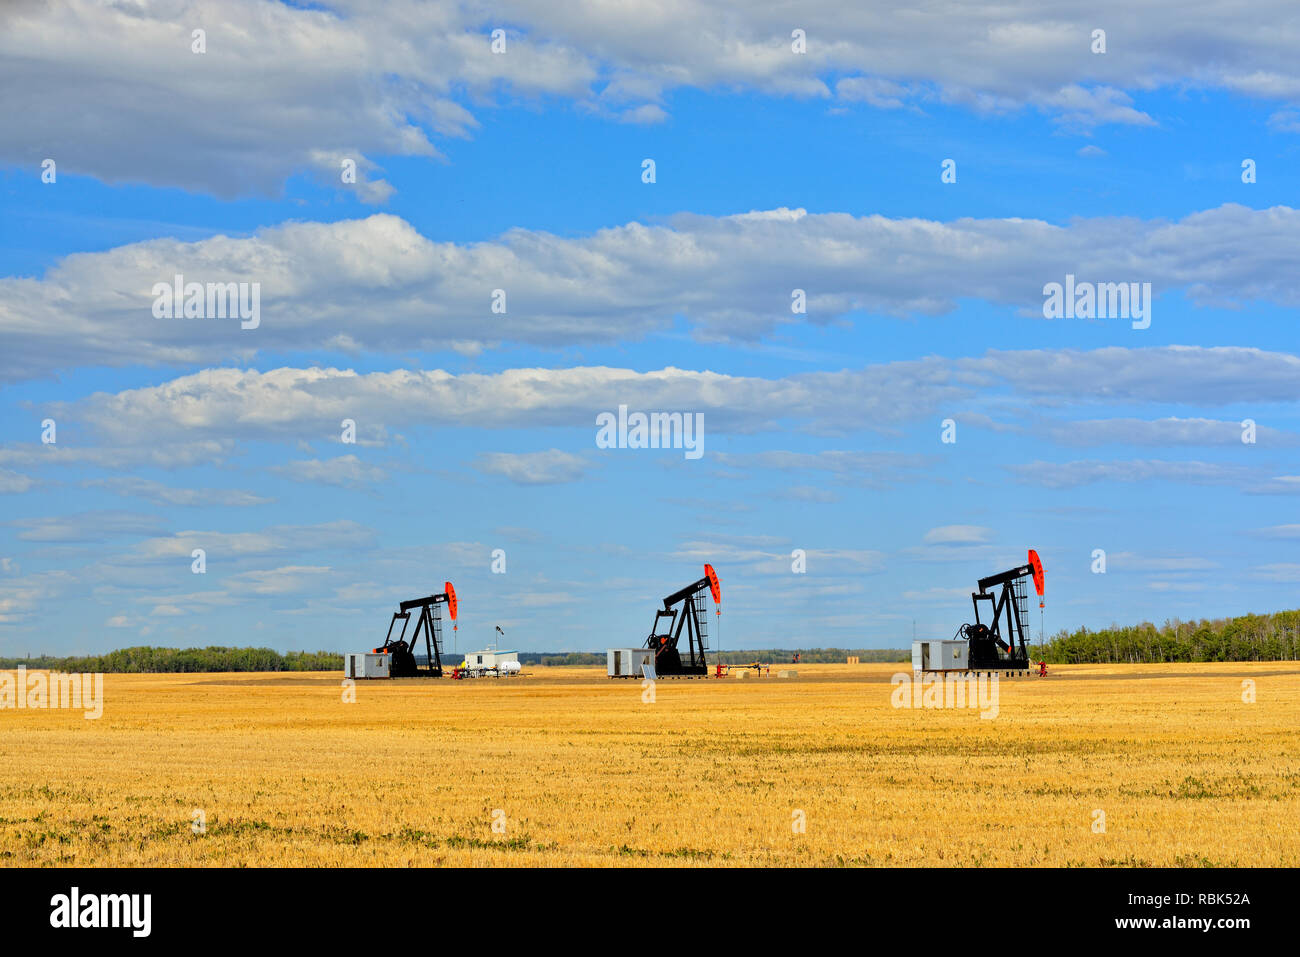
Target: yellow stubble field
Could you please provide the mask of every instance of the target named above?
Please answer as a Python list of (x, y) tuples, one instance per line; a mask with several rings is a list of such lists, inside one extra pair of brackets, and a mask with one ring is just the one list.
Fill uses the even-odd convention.
[[(981, 718), (979, 709), (898, 708), (891, 678), (901, 665), (800, 665), (794, 678), (763, 677), (657, 681), (651, 698), (639, 681), (609, 680), (596, 668), (529, 668), (515, 679), (357, 681), (354, 702), (346, 702), (340, 674), (106, 675), (101, 719), (61, 710), (0, 710), (0, 865), (64, 865), (883, 866), (1044, 865), (1099, 866), (1300, 865), (1300, 664), (1059, 666), (1048, 676), (1000, 680), (996, 718)], [(1254, 702), (1242, 700), (1246, 680), (1254, 681)]]

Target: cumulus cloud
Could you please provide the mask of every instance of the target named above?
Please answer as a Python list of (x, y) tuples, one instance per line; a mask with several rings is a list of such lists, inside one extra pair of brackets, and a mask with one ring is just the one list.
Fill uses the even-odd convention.
[[(1046, 411), (1065, 399), (1074, 405), (1142, 402), (1202, 404), (1292, 402), (1300, 375), (1300, 356), (1250, 348), (1169, 346), (1134, 349), (992, 351), (975, 358), (902, 360), (835, 372), (812, 372), (771, 379), (674, 368), (645, 372), (604, 366), (516, 369), (491, 374), (409, 370), (363, 373), (333, 368), (211, 369), (148, 386), (49, 406), (55, 415), (83, 422), (112, 452), (107, 461), (131, 461), (134, 446), (146, 443), (140, 454), (151, 457), (156, 448), (191, 445), (229, 452), (238, 442), (332, 440), (343, 417), (384, 425), (492, 428), (579, 427), (595, 430), (596, 414), (619, 407), (704, 412), (709, 431), (756, 434), (796, 423), (829, 433), (872, 431), (887, 433), (943, 409), (974, 406), (987, 394), (1039, 402)], [(861, 474), (922, 466), (924, 462), (888, 453), (834, 452), (816, 453), (771, 452), (758, 459), (718, 456), (730, 464)], [(0, 447), (0, 466), (100, 462), (94, 446), (54, 453), (43, 445)], [(1089, 426), (1099, 435), (1107, 427)]]
[[(459, 99), (462, 93), (483, 97), (502, 87), (520, 94), (583, 95), (596, 75), (588, 57), (542, 36), (512, 43), (508, 56), (493, 56), (482, 25), (488, 14), (475, 3), (419, 3), (407, 0), (381, 5), (341, 0), (310, 8), (266, 0), (144, 0), (127, 4), (72, 0), (52, 4), (22, 0), (0, 8), (0, 86), (25, 92), (0, 102), (0, 123), (5, 129), (0, 160), (36, 168), (44, 157), (56, 158), (61, 172), (90, 174), (111, 183), (138, 182), (210, 192), (223, 197), (277, 193), (289, 176), (305, 170), (338, 185), (344, 158), (357, 163), (357, 190), (364, 201), (383, 201), (392, 186), (374, 175), (373, 155), (442, 156), (432, 140), (466, 136), (478, 124)], [(206, 52), (194, 53), (193, 30), (204, 29)]]
[(274, 473), (297, 481), (331, 485), (346, 488), (356, 488), (382, 481), (387, 478), (387, 473), (381, 468), (365, 463), (356, 456), (349, 454), (326, 460), (315, 459), (293, 461), (271, 469)]
[[(410, 354), (455, 349), (471, 353), (503, 343), (555, 347), (635, 341), (684, 317), (701, 340), (755, 340), (779, 328), (794, 289), (806, 290), (809, 322), (829, 323), (855, 312), (902, 317), (942, 315), (966, 298), (1008, 306), (1042, 321), (1043, 286), (1070, 273), (1090, 282), (1151, 282), (1155, 293), (1182, 288), (1198, 302), (1300, 304), (1300, 212), (1285, 206), (1262, 210), (1229, 204), (1172, 221), (1113, 218), (1078, 219), (1063, 227), (1028, 219), (959, 219), (950, 223), (781, 209), (718, 217), (682, 214), (662, 225), (629, 224), (574, 238), (517, 228), (488, 243), (432, 242), (400, 218), (385, 214), (334, 223), (289, 223), (241, 239), (222, 236), (189, 243), (164, 238), (63, 259), (42, 278), (0, 278), (0, 378), (14, 380), (85, 365), (211, 365), (271, 352)], [(234, 320), (155, 318), (154, 284), (172, 284), (178, 274), (188, 283), (259, 283), (260, 325), (247, 330)], [(506, 294), (506, 313), (491, 312), (494, 289)]]
[[(312, 443), (337, 441), (339, 421), (351, 416), (383, 440), (395, 430), (411, 428), (535, 429), (545, 427), (595, 430), (596, 415), (624, 404), (634, 408), (703, 412), (709, 433), (742, 435), (785, 431), (793, 427), (831, 437), (866, 432), (893, 437), (921, 421), (956, 414), (965, 425), (1002, 428), (992, 413), (1035, 408), (1040, 430), (1066, 444), (1076, 423), (1052, 419), (1055, 410), (1137, 403), (1209, 405), (1294, 402), (1300, 357), (1249, 347), (1168, 347), (1134, 349), (991, 351), (980, 357), (903, 360), (838, 371), (765, 378), (671, 368), (647, 372), (600, 366), (456, 374), (438, 370), (403, 370), (363, 373), (337, 368), (210, 369), (149, 386), (50, 404), (43, 411), (82, 424), (81, 446), (17, 443), (0, 447), (0, 467), (42, 472), (56, 467), (126, 469), (152, 464), (173, 468), (230, 462), (257, 441), (311, 449)], [(827, 473), (839, 483), (879, 487), (922, 474), (930, 462), (925, 454), (833, 450), (815, 452), (707, 453), (714, 462), (735, 470), (754, 468)], [(1078, 436), (1089, 443), (1115, 440), (1182, 445), (1218, 445), (1227, 428), (1206, 420), (1156, 420), (1154, 425), (1124, 417), (1084, 420)], [(381, 480), (385, 471), (352, 454), (336, 458), (299, 460), (279, 467), (281, 474), (300, 480), (352, 485)], [(172, 504), (256, 504), (245, 493), (179, 487), (159, 499)], [(1078, 484), (1066, 466), (1040, 463), (1026, 467), (1025, 477), (1058, 485)], [(117, 476), (92, 482), (128, 494), (155, 495), (157, 487), (138, 478)], [(1291, 433), (1262, 427), (1254, 451), (1292, 444)], [(1300, 480), (1278, 474), (1255, 491), (1290, 492)], [(487, 460), (499, 470), (505, 460)]]
[(501, 476), (518, 485), (538, 485), (567, 483), (579, 480), (586, 474), (588, 463), (582, 457), (556, 449), (544, 451), (523, 453), (482, 453), (475, 460), (474, 467), (484, 474)]
[(1092, 350), (1054, 350), (992, 351), (983, 356), (957, 361), (957, 368), (970, 375), (972, 384), (1003, 385), (1023, 395), (1049, 401), (1068, 398), (1098, 402), (1176, 403), (1212, 406), (1236, 403), (1294, 403), (1297, 383), (1300, 379), (1300, 356), (1248, 347), (1169, 346), (1137, 349), (1108, 347)]
[[(492, 428), (554, 426), (591, 428), (594, 441), (597, 414), (626, 404), (633, 408), (703, 411), (710, 431), (755, 432), (774, 428), (781, 422), (815, 419), (820, 426), (876, 429), (929, 412), (936, 402), (968, 394), (962, 386), (945, 381), (951, 374), (939, 359), (887, 364), (854, 372), (814, 373), (771, 379), (669, 368), (644, 373), (621, 368), (513, 369), (491, 374), (404, 370), (368, 373), (328, 368), (285, 368), (270, 370), (213, 369), (174, 379), (160, 385), (96, 395), (54, 409), (56, 415), (75, 415), (122, 454), (145, 437), (152, 446), (161, 442), (294, 441), (332, 438), (342, 417), (389, 424)], [(0, 450), (0, 464), (39, 461), (39, 450), (20, 446)], [(929, 383), (917, 386), (918, 374)]]
[[(0, 8), (0, 86), (25, 92), (0, 103), (0, 160), (35, 168), (45, 156), (57, 157), (62, 169), (116, 182), (143, 182), (230, 195), (276, 192), (290, 175), (305, 170), (337, 184), (343, 159), (358, 163), (357, 191), (364, 201), (383, 201), (393, 188), (377, 174), (374, 158), (389, 155), (442, 156), (439, 145), (474, 131), (478, 105), (547, 96), (564, 97), (596, 113), (634, 122), (659, 122), (665, 94), (676, 88), (757, 90), (771, 95), (817, 97), (887, 108), (940, 101), (992, 112), (1037, 107), (1068, 127), (1154, 123), (1129, 95), (1162, 87), (1220, 89), (1267, 99), (1294, 100), (1300, 93), (1296, 29), (1279, 1), (1276, 16), (1263, 6), (1225, 32), (1216, 0), (1188, 0), (1177, 5), (1178, 30), (1170, 30), (1167, 4), (1135, 6), (1112, 0), (1073, 0), (997, 6), (949, 1), (918, 6), (905, 0), (866, 4), (829, 0), (736, 7), (721, 0), (682, 0), (668, 11), (651, 0), (608, 4), (594, 0), (562, 4), (508, 0), (486, 7), (476, 0), (366, 2), (353, 0), (297, 5), (264, 0), (143, 0), (131, 3), (17, 0)], [(1098, 23), (1114, 24), (1106, 55), (1091, 54), (1091, 32)], [(794, 54), (790, 36), (795, 23), (807, 34), (806, 53)], [(494, 26), (505, 30), (506, 52), (493, 54), (489, 35)], [(206, 53), (194, 53), (193, 30), (205, 30)]]

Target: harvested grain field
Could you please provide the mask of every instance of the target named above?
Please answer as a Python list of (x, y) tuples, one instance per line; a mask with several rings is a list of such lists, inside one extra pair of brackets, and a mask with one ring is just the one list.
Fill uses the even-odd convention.
[(659, 680), (650, 695), (639, 681), (611, 681), (595, 668), (534, 668), (518, 679), (358, 681), (352, 703), (335, 674), (106, 675), (102, 718), (87, 721), (78, 710), (0, 710), (0, 858), (6, 865), (585, 865), (1063, 865), (1096, 866), (1300, 865), (1300, 664), (1231, 663), (1218, 665), (1061, 666), (1047, 676), (1001, 680), (996, 717), (982, 718), (979, 709), (894, 708), (893, 665), (801, 665), (795, 678)]

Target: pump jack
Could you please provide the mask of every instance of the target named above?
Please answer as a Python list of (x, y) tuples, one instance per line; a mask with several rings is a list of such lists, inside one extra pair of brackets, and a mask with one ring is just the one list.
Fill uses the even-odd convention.
[[(1030, 548), (1026, 564), (979, 580), (979, 591), (971, 593), (976, 623), (961, 625), (957, 635), (969, 641), (968, 666), (971, 671), (1026, 670), (1031, 666), (1026, 640), (1027, 593), (1024, 579), (1031, 577), (1042, 606), (1045, 582), (1043, 569), (1038, 554)], [(988, 626), (980, 621), (980, 602), (987, 600), (994, 610)], [(1003, 636), (1001, 627), (1004, 610), (1008, 632)], [(1001, 594), (996, 596), (988, 591), (1001, 585)]]
[[(394, 612), (383, 647), (374, 649), (375, 653), (390, 654), (390, 677), (441, 677), (443, 673), (441, 661), (442, 630), (441, 625), (441, 605), (446, 604), (455, 630), (458, 610), (456, 594), (451, 582), (445, 582), (445, 592), (400, 603), (398, 612)], [(413, 653), (423, 631), (426, 653), (426, 665), (421, 669)], [(409, 644), (404, 638), (413, 609), (419, 609), (416, 626)], [(395, 640), (392, 634), (393, 628), (400, 619), (403, 625)]]
[[(659, 676), (707, 676), (707, 608), (704, 595), (706, 586), (711, 593), (720, 617), (720, 581), (711, 565), (705, 564), (703, 578), (664, 598), (662, 610), (657, 610), (653, 626), (645, 646), (656, 653), (655, 670)], [(684, 660), (678, 647), (683, 627), (686, 628), (688, 640), (688, 659)], [(663, 619), (669, 619), (667, 630), (661, 635), (658, 628)]]

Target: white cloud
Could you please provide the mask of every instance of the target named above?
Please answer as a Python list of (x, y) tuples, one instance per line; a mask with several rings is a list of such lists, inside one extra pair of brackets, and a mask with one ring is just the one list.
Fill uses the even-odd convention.
[(0, 468), (0, 494), (20, 494), (28, 491), (36, 485), (35, 480), (28, 476), (11, 470)]
[(982, 526), (966, 525), (948, 525), (930, 529), (923, 538), (923, 542), (928, 545), (966, 545), (983, 544), (990, 541), (993, 534), (991, 529)]
[(151, 515), (121, 511), (93, 511), (48, 517), (32, 517), (16, 519), (6, 524), (21, 529), (16, 536), (23, 541), (49, 543), (98, 543), (121, 537), (142, 536), (155, 533), (162, 523), (160, 519)]
[(1295, 110), (1281, 110), (1274, 113), (1269, 117), (1268, 124), (1271, 129), (1279, 132), (1300, 133), (1300, 113)]
[(150, 538), (134, 545), (129, 554), (133, 558), (146, 561), (177, 559), (190, 560), (192, 549), (205, 549), (208, 563), (238, 557), (269, 555), (283, 552), (302, 553), (315, 550), (341, 549), (350, 550), (368, 548), (376, 540), (374, 531), (349, 519), (306, 526), (275, 526), (256, 532), (183, 531), (167, 536)]
[(910, 93), (905, 86), (879, 77), (854, 76), (842, 79), (836, 83), (836, 94), (841, 100), (866, 102), (878, 108), (889, 109), (896, 109), (904, 107), (904, 98)]
[[(331, 368), (209, 369), (152, 386), (90, 396), (78, 402), (50, 404), (53, 414), (78, 420), (104, 446), (62, 450), (58, 455), (40, 444), (0, 448), (0, 466), (148, 461), (158, 449), (191, 446), (230, 451), (243, 441), (332, 441), (343, 417), (391, 428), (415, 426), (494, 428), (581, 427), (595, 432), (595, 415), (618, 406), (703, 412), (710, 432), (757, 433), (796, 423), (823, 432), (889, 432), (940, 411), (978, 405), (982, 396), (1009, 394), (1051, 405), (1058, 402), (1149, 402), (1193, 404), (1293, 402), (1300, 373), (1300, 358), (1289, 354), (1234, 347), (1110, 348), (1095, 350), (992, 352), (968, 360), (931, 358), (881, 363), (854, 370), (806, 373), (772, 379), (669, 368), (647, 372), (600, 366), (553, 369), (523, 368), (488, 374), (409, 370), (365, 373)], [(717, 462), (733, 466), (825, 471), (856, 480), (886, 480), (926, 464), (926, 457), (892, 452), (830, 451), (815, 453), (773, 451), (747, 456), (718, 452)]]
[(485, 474), (503, 476), (515, 484), (526, 485), (560, 484), (579, 480), (585, 475), (588, 464), (582, 457), (556, 449), (526, 453), (482, 453), (475, 459), (474, 467)]
[[(74, 575), (62, 570), (35, 573), (5, 580), (3, 591), (0, 595), (0, 625), (12, 625), (22, 623), (39, 615), (50, 599), (58, 595), (74, 581)], [(48, 623), (48, 615), (44, 617)]]
[(1267, 581), (1291, 583), (1300, 582), (1300, 563), (1271, 563), (1255, 567), (1253, 571), (1259, 577)]
[[(773, 548), (766, 540), (752, 545), (743, 538), (732, 542), (723, 538), (682, 542), (672, 554), (678, 559), (713, 563), (719, 566), (750, 566), (757, 574), (790, 577), (791, 560), (790, 547)], [(886, 555), (880, 551), (865, 549), (848, 549), (812, 545), (805, 547), (808, 575), (815, 577), (829, 577), (880, 572), (886, 568)], [(728, 591), (728, 585), (724, 582), (724, 593)], [(729, 593), (735, 596), (734, 585)]]
[(1219, 562), (1200, 556), (1163, 556), (1140, 554), (1124, 551), (1107, 553), (1107, 565), (1110, 570), (1120, 570), (1133, 573), (1188, 573), (1214, 570), (1222, 567)]
[(1063, 489), (1106, 481), (1131, 482), (1153, 482), (1170, 481), (1201, 485), (1245, 485), (1258, 480), (1258, 473), (1248, 466), (1195, 461), (1142, 460), (1083, 460), (1057, 463), (1040, 461), (1008, 467), (1024, 481), (1050, 488)]
[[(1241, 422), (1196, 418), (1167, 417), (1155, 420), (1123, 418), (1061, 422), (1052, 426), (1049, 431), (1054, 442), (1070, 446), (1090, 446), (1112, 444), (1155, 446), (1219, 446), (1236, 447), (1242, 445), (1243, 430)], [(1262, 447), (1288, 447), (1296, 445), (1298, 438), (1295, 434), (1257, 425), (1256, 440)]]
[(813, 504), (833, 504), (841, 501), (841, 496), (832, 490), (803, 485), (797, 485), (781, 489), (774, 493), (776, 498)]
[[(889, 108), (937, 100), (992, 112), (1036, 106), (1069, 127), (1153, 122), (1126, 93), (1166, 88), (1223, 89), (1260, 98), (1290, 100), (1300, 96), (1296, 30), (1282, 1), (1257, 5), (1225, 31), (1218, 0), (1188, 0), (1177, 5), (1178, 30), (1169, 29), (1170, 7), (1090, 0), (993, 6), (950, 1), (919, 6), (906, 0), (750, 5), (741, 11), (723, 0), (682, 0), (668, 9), (654, 1), (565, 3), (505, 0), (488, 9), (474, 0), (432, 2), (343, 0), (300, 6), (266, 0), (137, 0), (131, 4), (70, 0), (49, 4), (28, 0), (0, 7), (0, 86), (25, 92), (0, 104), (0, 160), (32, 168), (51, 155), (69, 172), (233, 195), (276, 192), (290, 175), (305, 170), (337, 184), (341, 158), (356, 159), (361, 198), (381, 202), (393, 188), (374, 170), (374, 156), (441, 156), (435, 142), (465, 136), (478, 125), (468, 106), (546, 96), (566, 97), (589, 111), (633, 121), (659, 120), (665, 94), (677, 88), (750, 89), (781, 96), (831, 97), (831, 77), (839, 100)], [(1099, 23), (1112, 24), (1107, 54), (1090, 54), (1091, 30)], [(488, 32), (496, 24), (506, 28), (507, 52), (493, 55)], [(807, 31), (807, 53), (791, 52), (792, 23)], [(192, 53), (191, 30), (206, 29), (207, 53)]]
[(48, 445), (37, 443), (0, 447), (0, 464), (15, 464), (30, 468), (55, 467), (89, 467), (115, 469), (146, 465), (169, 469), (187, 468), (221, 460), (230, 455), (234, 448), (233, 440), (160, 443), (146, 432), (139, 432), (130, 437), (124, 446), (88, 446)]
[(253, 570), (232, 576), (225, 583), (232, 593), (246, 592), (260, 596), (280, 596), (299, 593), (320, 588), (320, 580), (332, 571), (328, 566), (307, 566), (294, 565), (268, 569)]
[[(460, 245), (429, 240), (400, 218), (388, 215), (331, 223), (290, 223), (241, 238), (220, 236), (193, 243), (162, 239), (64, 258), (41, 279), (0, 278), (0, 379), (19, 379), (83, 365), (209, 365), (254, 358), (259, 352), (408, 353), (453, 348), (469, 354), (507, 342), (546, 348), (631, 341), (668, 329), (680, 314), (703, 340), (756, 340), (787, 323), (792, 288), (808, 291), (808, 322), (829, 323), (855, 311), (901, 317), (942, 315), (966, 298), (1010, 306), (1042, 323), (1043, 284), (1062, 281), (1067, 271), (1092, 282), (1151, 282), (1156, 293), (1181, 287), (1198, 302), (1220, 305), (1257, 301), (1300, 307), (1300, 211), (1286, 207), (1258, 210), (1227, 204), (1174, 222), (1111, 218), (1079, 219), (1063, 227), (1028, 219), (959, 219), (950, 223), (781, 209), (719, 217), (681, 214), (662, 226), (633, 223), (574, 238), (516, 228), (489, 242)], [(244, 330), (232, 319), (156, 319), (152, 313), (154, 283), (171, 283), (178, 273), (188, 282), (259, 282), (261, 317), (259, 328)], [(490, 313), (493, 289), (507, 292), (507, 313)]]
[(1085, 128), (1108, 123), (1127, 125), (1151, 126), (1156, 124), (1152, 118), (1132, 106), (1132, 99), (1122, 91), (1107, 87), (1086, 88), (1077, 84), (1071, 84), (1053, 93), (1037, 98), (1039, 102), (1053, 109), (1062, 124), (1069, 127)]
[(718, 453), (711, 457), (719, 464), (741, 470), (772, 469), (791, 471), (829, 472), (847, 484), (876, 488), (913, 479), (931, 460), (926, 456), (893, 452), (867, 452), (834, 450), (806, 453), (775, 450), (758, 453)]
[(132, 476), (121, 476), (109, 478), (85, 480), (82, 487), (104, 488), (125, 496), (138, 497), (173, 505), (192, 506), (213, 505), (243, 507), (272, 503), (272, 499), (239, 489), (195, 488), (180, 485), (176, 486)]
[(1300, 356), (1245, 347), (1169, 346), (1133, 349), (1113, 346), (1094, 350), (1038, 350), (991, 352), (982, 357), (956, 361), (956, 368), (973, 376), (970, 382), (1011, 387), (1013, 391), (1035, 399), (1104, 402), (1160, 402), (1210, 406), (1237, 403), (1294, 403), (1297, 383), (1300, 379)]
[(1257, 530), (1256, 534), (1263, 537), (1287, 539), (1300, 539), (1300, 524), (1285, 524)]
[(356, 488), (382, 481), (387, 478), (387, 473), (379, 467), (366, 464), (355, 455), (349, 454), (326, 460), (315, 459), (293, 461), (271, 469), (274, 473), (302, 482), (311, 482), (348, 488)]
[[(44, 157), (55, 157), (61, 174), (86, 173), (110, 182), (139, 182), (211, 192), (223, 197), (278, 193), (288, 176), (305, 170), (340, 187), (341, 160), (349, 157), (358, 163), (357, 190), (368, 202), (384, 200), (392, 186), (372, 174), (374, 155), (441, 156), (431, 138), (463, 137), (478, 124), (458, 99), (463, 93), (486, 98), (498, 86), (526, 96), (541, 93), (582, 97), (596, 75), (587, 57), (541, 36), (513, 42), (508, 55), (493, 56), (482, 24), (489, 15), (474, 3), (418, 3), (400, 0), (380, 6), (336, 0), (325, 9), (307, 9), (268, 0), (140, 0), (129, 4), (65, 0), (54, 4), (21, 1), (0, 7), (0, 87), (25, 91), (0, 103), (0, 160), (36, 168)], [(192, 53), (192, 29), (206, 30), (206, 53)]]
[(619, 114), (619, 122), (645, 125), (650, 125), (664, 122), (668, 119), (668, 115), (658, 104), (645, 104)]

